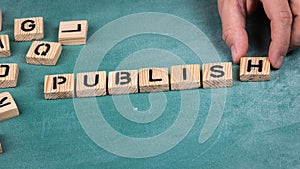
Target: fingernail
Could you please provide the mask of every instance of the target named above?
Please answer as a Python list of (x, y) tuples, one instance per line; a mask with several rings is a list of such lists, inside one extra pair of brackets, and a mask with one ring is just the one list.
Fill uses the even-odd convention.
[(282, 56), (278, 57), (278, 58), (275, 65), (277, 67), (275, 68), (280, 68), (284, 60), (285, 56)]
[(233, 61), (236, 62), (237, 55), (237, 51), (235, 47), (236, 46), (231, 46), (231, 50)]

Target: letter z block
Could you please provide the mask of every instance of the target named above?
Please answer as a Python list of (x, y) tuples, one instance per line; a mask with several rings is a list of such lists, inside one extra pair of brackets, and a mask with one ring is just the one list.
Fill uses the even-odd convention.
[(270, 79), (270, 62), (268, 57), (242, 57), (240, 61), (240, 80), (243, 81), (249, 81), (247, 82), (254, 81), (269, 81)]
[(143, 68), (145, 69), (140, 69), (139, 74), (139, 88), (140, 92), (157, 92), (168, 91), (169, 89), (169, 79), (168, 68)]
[(122, 71), (117, 71), (109, 72), (109, 79), (108, 86), (109, 94), (112, 95), (128, 94), (137, 93), (138, 91), (138, 71), (136, 70), (120, 70)]
[(0, 121), (6, 120), (14, 117), (19, 116), (19, 112), (16, 104), (13, 98), (10, 94), (9, 92), (5, 92), (0, 94)]
[(58, 38), (60, 43), (63, 45), (77, 45), (86, 44), (87, 33), (88, 29), (88, 21), (86, 20), (82, 20), (78, 21), (72, 21), (60, 22)]
[(7, 35), (0, 35), (0, 57), (6, 57), (11, 55), (10, 51), (10, 47), (9, 36)]
[(46, 75), (44, 81), (44, 95), (45, 99), (49, 100), (50, 99), (54, 99), (71, 98), (75, 97), (75, 93), (74, 91), (75, 89), (74, 74), (63, 74), (59, 75)]
[(19, 74), (18, 65), (16, 64), (0, 64), (0, 88), (8, 88), (15, 87), (17, 86), (18, 74)]
[(232, 63), (230, 62), (225, 62), (221, 63), (215, 63), (203, 64), (202, 72), (203, 82), (203, 88), (220, 88), (229, 87), (233, 86), (232, 75)]
[(44, 38), (44, 28), (43, 17), (36, 17), (34, 18), (29, 18), (15, 19), (14, 22), (14, 35), (15, 41), (24, 41), (39, 40)]

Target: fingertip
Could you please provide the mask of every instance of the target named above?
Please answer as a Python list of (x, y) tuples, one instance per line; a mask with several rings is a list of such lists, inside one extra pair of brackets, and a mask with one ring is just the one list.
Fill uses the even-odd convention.
[(286, 56), (271, 57), (270, 55), (270, 62), (273, 68), (276, 69), (280, 69), (284, 61), (285, 57)]

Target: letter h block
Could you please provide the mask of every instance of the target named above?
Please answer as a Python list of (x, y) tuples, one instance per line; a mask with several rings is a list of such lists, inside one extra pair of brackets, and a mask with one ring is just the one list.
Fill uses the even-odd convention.
[(202, 76), (203, 78), (203, 88), (220, 88), (229, 87), (233, 86), (232, 77), (232, 63), (230, 62), (224, 62), (220, 63), (217, 63), (203, 64)]
[(44, 81), (44, 95), (45, 99), (49, 100), (52, 99), (72, 98), (75, 97), (75, 89), (74, 74), (62, 74), (58, 75), (46, 75)]
[(240, 80), (243, 81), (249, 81), (247, 82), (256, 81), (269, 81), (270, 79), (270, 62), (268, 57), (242, 57), (240, 61)]
[(29, 18), (15, 19), (14, 22), (14, 35), (15, 41), (24, 41), (39, 40), (44, 38), (44, 30), (43, 17), (36, 17), (34, 18)]

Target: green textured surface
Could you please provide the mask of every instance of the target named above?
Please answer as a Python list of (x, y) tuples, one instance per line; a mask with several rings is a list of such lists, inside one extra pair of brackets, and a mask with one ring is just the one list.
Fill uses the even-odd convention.
[[(178, 1), (83, 1), (79, 0), (67, 1), (40, 1), (30, 0), (24, 1), (10, 0), (2, 0), (0, 4), (3, 14), (3, 30), (0, 34), (10, 34), (12, 57), (0, 59), (0, 63), (18, 63), (20, 68), (18, 87), (11, 89), (0, 89), (1, 92), (8, 91), (12, 94), (16, 101), (20, 111), (20, 116), (0, 123), (0, 139), (5, 153), (0, 156), (0, 168), (6, 169), (11, 168), (289, 168), (300, 168), (300, 103), (300, 68), (298, 63), (300, 63), (299, 50), (295, 51), (288, 56), (281, 70), (271, 72), (271, 82), (247, 83), (238, 81), (238, 65), (233, 66), (234, 86), (227, 89), (226, 102), (223, 116), (217, 129), (209, 140), (202, 144), (198, 144), (198, 138), (210, 105), (210, 94), (214, 89), (205, 90), (199, 89), (201, 101), (200, 108), (195, 124), (184, 140), (171, 150), (153, 157), (137, 159), (121, 157), (108, 152), (94, 143), (83, 130), (77, 118), (72, 99), (48, 101), (43, 99), (43, 78), (46, 74), (69, 73), (73, 72), (79, 53), (83, 46), (65, 46), (56, 67), (28, 65), (25, 61), (25, 55), (30, 46), (31, 42), (17, 43), (13, 41), (13, 18), (43, 16), (45, 24), (45, 41), (57, 41), (58, 21), (69, 20), (89, 19), (89, 38), (99, 29), (110, 22), (126, 15), (143, 12), (156, 12), (172, 14), (191, 22), (204, 32), (215, 47), (222, 61), (231, 61), (229, 50), (221, 39), (221, 26), (217, 11), (217, 5), (215, 1), (200, 0)], [(165, 92), (168, 101), (162, 116), (154, 122), (147, 124), (138, 124), (127, 120), (119, 114), (115, 107), (111, 96), (96, 98), (105, 118), (111, 126), (121, 133), (133, 137), (147, 137), (157, 135), (170, 127), (177, 117), (180, 101), (176, 100), (180, 92)], [(179, 56), (187, 63), (201, 63), (186, 46), (173, 39), (156, 35), (141, 35), (125, 40), (109, 52), (100, 65), (102, 70), (110, 71), (115, 69), (122, 60), (132, 52), (147, 48), (160, 48), (170, 51)], [(248, 25), (250, 36), (251, 34), (249, 56), (266, 56), (269, 39), (267, 25), (264, 18), (257, 19), (252, 17)], [(147, 110), (150, 106), (147, 94), (130, 95), (134, 105), (141, 110)]]

